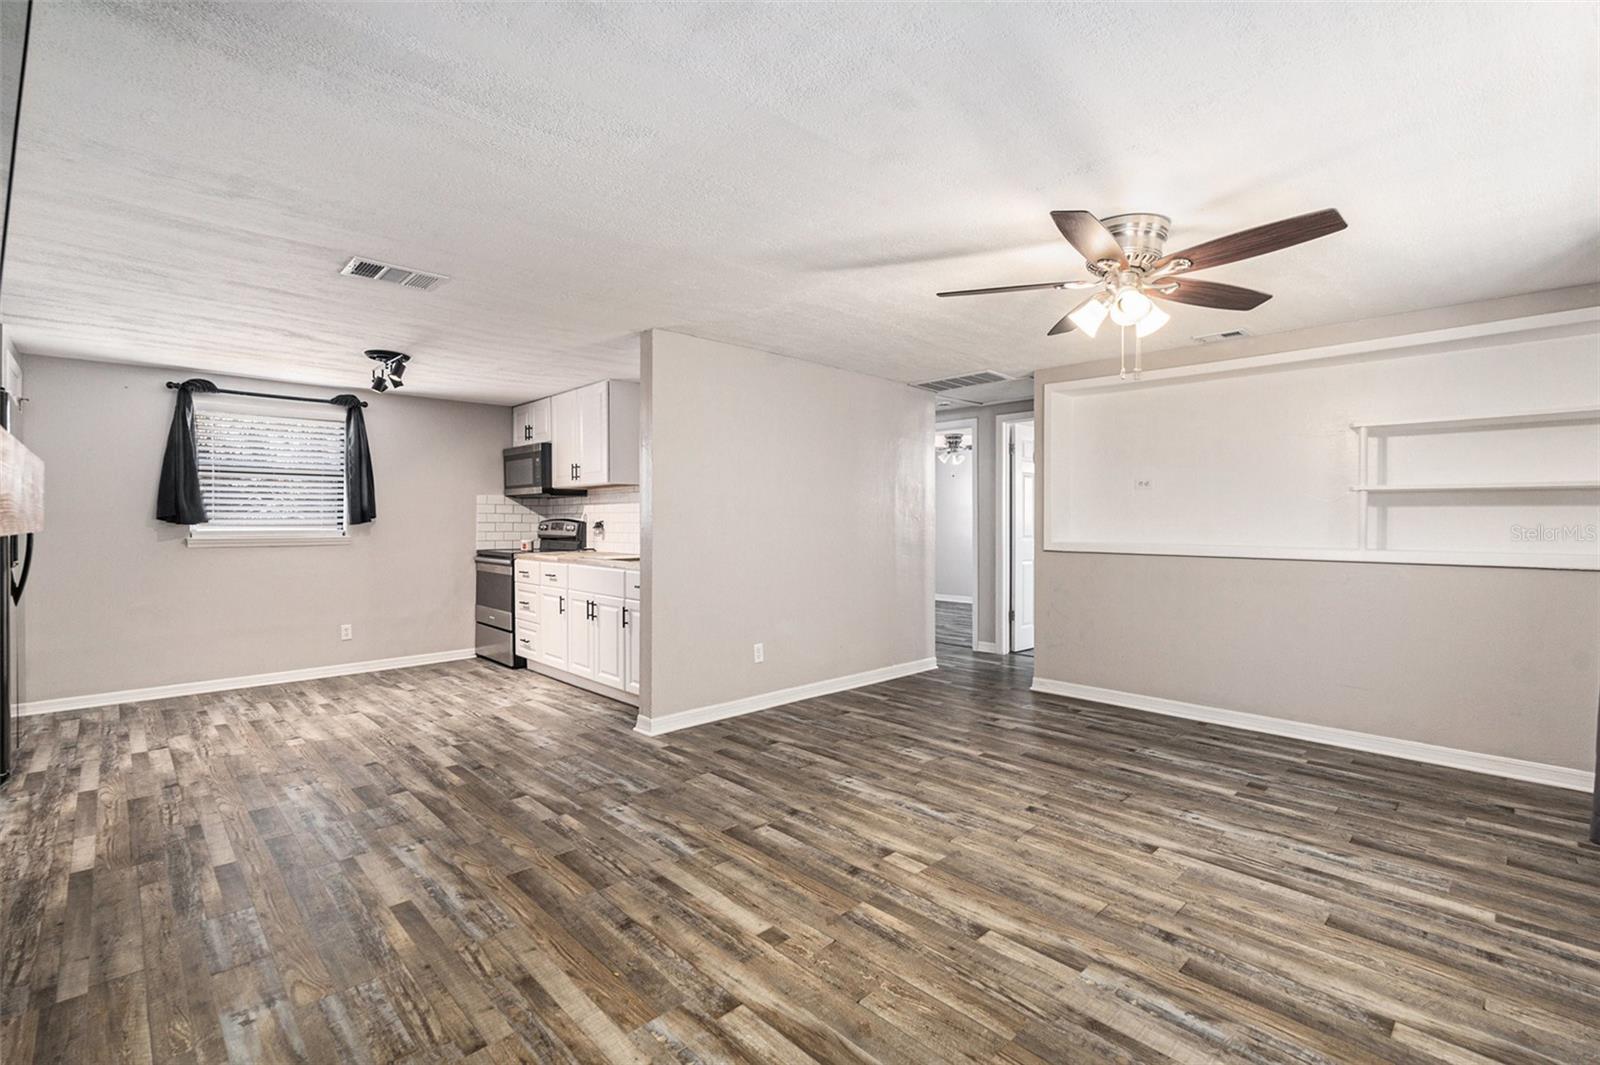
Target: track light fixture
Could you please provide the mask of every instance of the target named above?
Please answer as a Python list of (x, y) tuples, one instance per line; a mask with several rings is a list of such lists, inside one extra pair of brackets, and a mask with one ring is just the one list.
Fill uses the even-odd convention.
[(380, 364), (373, 371), (371, 388), (377, 392), (384, 392), (391, 388), (403, 387), (402, 379), (410, 356), (404, 353), (382, 349), (367, 349), (364, 355)]

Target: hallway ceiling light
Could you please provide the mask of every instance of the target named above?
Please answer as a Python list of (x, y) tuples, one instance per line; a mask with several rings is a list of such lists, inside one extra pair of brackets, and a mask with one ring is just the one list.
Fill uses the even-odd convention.
[(964, 432), (957, 431), (939, 434), (940, 442), (936, 444), (935, 453), (940, 462), (952, 465), (961, 465), (973, 447), (970, 437)]

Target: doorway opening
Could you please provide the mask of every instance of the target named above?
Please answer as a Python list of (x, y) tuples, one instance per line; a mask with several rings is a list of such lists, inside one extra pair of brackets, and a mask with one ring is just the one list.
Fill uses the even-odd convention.
[(935, 652), (951, 649), (970, 651), (976, 648), (976, 616), (978, 592), (977, 537), (978, 487), (978, 423), (974, 418), (939, 422), (934, 432), (935, 472)]
[(996, 636), (997, 650), (1003, 654), (1031, 654), (1034, 648), (1035, 532), (1035, 425), (1032, 413), (997, 418), (1000, 502), (997, 523), (999, 615)]

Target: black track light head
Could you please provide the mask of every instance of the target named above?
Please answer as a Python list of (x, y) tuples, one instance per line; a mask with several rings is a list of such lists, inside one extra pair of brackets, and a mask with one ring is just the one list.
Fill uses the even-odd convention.
[(403, 387), (402, 378), (410, 356), (404, 353), (385, 349), (368, 349), (363, 353), (369, 358), (381, 364), (373, 370), (372, 389), (382, 393), (391, 387), (398, 388)]

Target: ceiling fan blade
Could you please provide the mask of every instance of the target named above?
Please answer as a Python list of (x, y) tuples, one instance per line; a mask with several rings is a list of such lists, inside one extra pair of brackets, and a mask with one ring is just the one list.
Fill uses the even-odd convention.
[[(1159, 288), (1154, 287), (1145, 289), (1150, 296), (1175, 302), (1211, 308), (1243, 311), (1250, 310), (1271, 299), (1271, 295), (1242, 287), (1189, 278), (1172, 278)], [(1169, 292), (1160, 290), (1168, 286), (1175, 286), (1174, 290)]]
[(1060, 289), (1070, 287), (1077, 287), (1078, 282), (1065, 281), (1056, 282), (985, 288), (940, 292), (935, 295), (942, 297), (962, 296), (988, 294), (1031, 290)]
[(1186, 271), (1191, 272), (1262, 255), (1340, 231), (1348, 227), (1338, 210), (1328, 209), (1302, 215), (1242, 231), (1166, 255), (1151, 266), (1153, 272), (1177, 259), (1186, 259), (1191, 262)]
[(1126, 261), (1123, 250), (1103, 224), (1092, 213), (1085, 211), (1052, 211), (1051, 216), (1066, 240), (1091, 263), (1109, 259), (1123, 265)]

